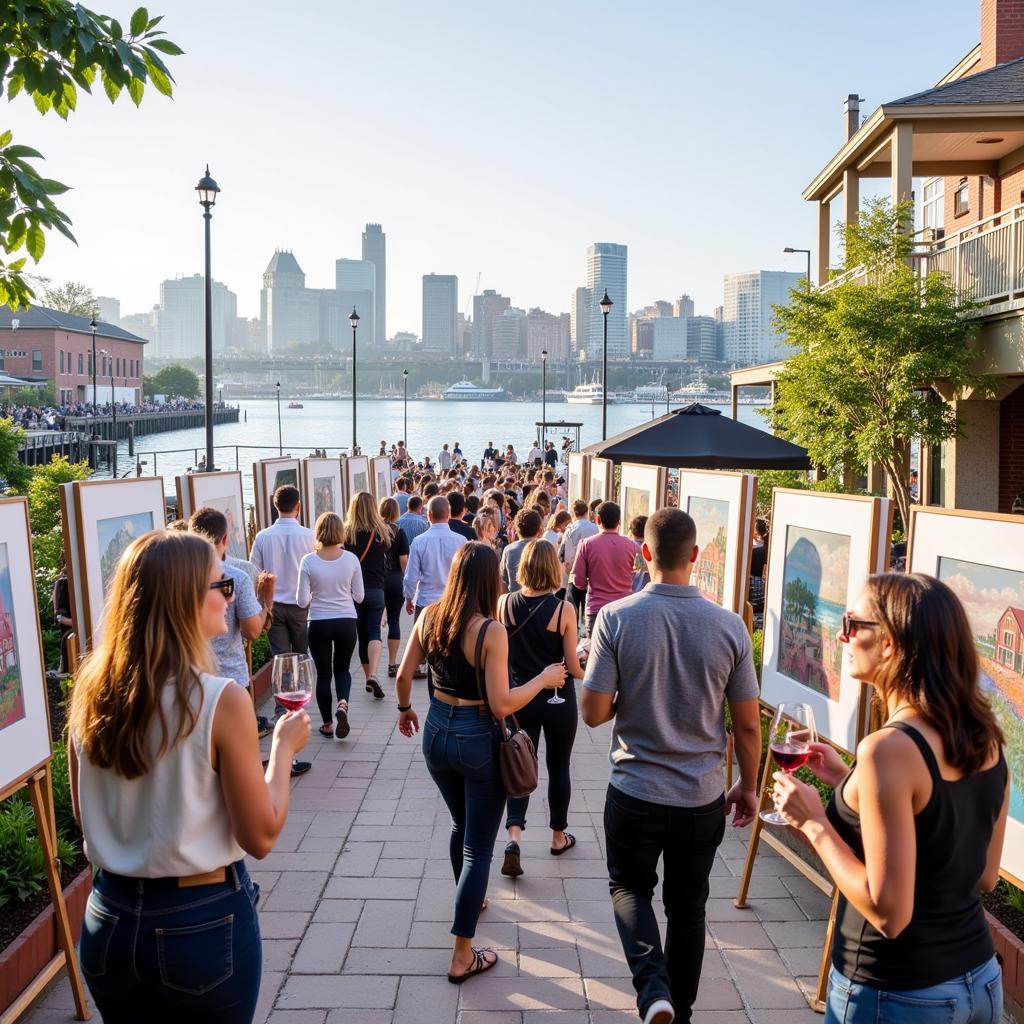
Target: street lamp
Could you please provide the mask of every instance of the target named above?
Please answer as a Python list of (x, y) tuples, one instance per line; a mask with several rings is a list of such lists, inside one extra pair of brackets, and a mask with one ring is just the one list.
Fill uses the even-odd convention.
[(407, 412), (408, 390), (408, 377), (409, 373), (408, 369), (403, 369), (402, 373), (403, 379), (403, 445), (407, 445), (408, 439)]
[(607, 368), (608, 356), (608, 317), (614, 302), (609, 297), (606, 287), (603, 297), (599, 303), (603, 316), (603, 338), (602, 403), (602, 440), (607, 440), (607, 410), (608, 388), (608, 372)]
[(806, 255), (807, 268), (806, 273), (808, 291), (811, 291), (811, 251), (808, 249), (804, 249), (789, 247), (785, 247), (782, 251), (786, 254), (802, 253)]
[(276, 388), (277, 413), (279, 442), (279, 457), (283, 455), (282, 429), (281, 420), (281, 409), (280, 400), (281, 402), (280, 390), (281, 386), (280, 381), (276, 381)]
[(541, 436), (540, 446), (543, 451), (546, 434), (546, 362), (548, 354), (546, 350), (542, 350), (541, 354), (542, 372), (542, 413)]
[[(96, 343), (98, 323), (94, 315), (90, 324), (92, 335), (92, 394), (93, 416), (95, 421), (97, 414), (97, 389), (96, 382), (97, 354)], [(94, 422), (93, 437), (94, 439), (98, 438), (98, 428)]]
[(206, 467), (207, 472), (214, 472), (213, 411), (213, 373), (211, 248), (210, 226), (213, 207), (220, 189), (215, 181), (210, 175), (208, 164), (205, 173), (195, 187), (200, 205), (204, 208), (205, 234), (205, 363)]
[(109, 360), (110, 390), (110, 400), (112, 419), (112, 439), (113, 443), (112, 456), (112, 478), (116, 480), (118, 476), (117, 467), (117, 448), (118, 440), (116, 415), (115, 386), (114, 371), (115, 367), (113, 358), (105, 349), (100, 351), (104, 358)]
[(356, 374), (356, 335), (358, 324), (360, 318), (354, 306), (349, 319), (353, 331), (352, 372), (352, 455), (356, 454), (357, 444), (357, 404), (356, 385), (357, 381)]

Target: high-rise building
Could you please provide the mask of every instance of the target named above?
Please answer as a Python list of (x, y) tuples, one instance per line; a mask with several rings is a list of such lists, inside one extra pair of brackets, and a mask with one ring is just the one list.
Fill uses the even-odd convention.
[(445, 275), (429, 274), (422, 277), (422, 340), (425, 349), (454, 356), (456, 351), (456, 335), (458, 300), (458, 280), (456, 275)]
[(601, 357), (603, 349), (603, 314), (599, 304), (606, 291), (613, 304), (608, 319), (608, 358), (612, 360), (626, 360), (629, 355), (629, 337), (627, 321), (628, 302), (627, 285), (627, 245), (598, 241), (587, 248), (587, 288), (590, 293), (587, 348), (589, 358)]
[(720, 359), (718, 348), (719, 334), (718, 325), (714, 317), (701, 315), (687, 318), (687, 352), (686, 356), (688, 360), (701, 362), (716, 361)]
[(472, 320), (467, 320), (466, 316), (461, 312), (457, 313), (456, 332), (456, 358), (465, 359), (470, 357), (472, 350)]
[(790, 304), (790, 291), (805, 279), (805, 274), (779, 271), (759, 271), (724, 275), (723, 327), (724, 360), (737, 365), (754, 365), (784, 359), (789, 353), (783, 336), (775, 331), (773, 324), (773, 306)]
[(153, 348), (150, 352), (151, 356), (160, 357), (156, 349), (156, 325), (159, 306), (154, 306), (149, 312), (125, 315), (120, 321), (121, 328), (152, 343)]
[(525, 358), (526, 336), (526, 313), (522, 308), (510, 307), (493, 320), (492, 328), (492, 358), (496, 360), (519, 360)]
[[(161, 358), (187, 359), (204, 357), (205, 351), (205, 278), (200, 273), (187, 277), (165, 280), (160, 284), (160, 302), (156, 315), (156, 331), (155, 354)], [(235, 321), (237, 317), (237, 297), (223, 283), (212, 281), (211, 286), (211, 311), (213, 352), (219, 355), (233, 342)]]
[(547, 351), (549, 361), (563, 362), (568, 358), (570, 322), (569, 314), (557, 315), (545, 312), (539, 308), (531, 308), (526, 317), (526, 359), (531, 362), (540, 362), (542, 351)]
[(589, 291), (584, 285), (576, 288), (573, 293), (570, 305), (570, 343), (574, 352), (587, 351), (588, 345), (588, 335), (591, 299)]
[(510, 299), (492, 289), (485, 289), (482, 294), (473, 297), (473, 318), (472, 351), (477, 358), (489, 358), (493, 353), (493, 344), (492, 331), (494, 320), (510, 307), (511, 303)]
[(362, 259), (373, 263), (375, 270), (374, 299), (374, 332), (373, 339), (376, 347), (383, 348), (387, 338), (386, 325), (386, 236), (380, 224), (367, 223), (362, 236)]
[(376, 264), (368, 259), (357, 260), (341, 258), (336, 260), (335, 271), (335, 289), (338, 294), (338, 301), (347, 319), (354, 308), (360, 316), (358, 327), (358, 339), (361, 344), (376, 345), (377, 332), (376, 327)]
[(673, 305), (673, 315), (677, 317), (684, 317), (689, 318), (695, 316), (695, 308), (694, 303), (688, 294), (684, 293), (677, 299)]
[(649, 320), (651, 326), (653, 359), (660, 361), (681, 361), (687, 358), (687, 319), (683, 317), (657, 317)]
[(116, 326), (120, 323), (120, 302), (118, 299), (106, 296), (96, 296), (96, 301), (99, 311), (99, 318), (100, 322), (106, 323)]
[(267, 351), (284, 350), (288, 342), (316, 343), (321, 341), (321, 303), (319, 290), (306, 289), (304, 273), (291, 251), (277, 250), (264, 272), (261, 294), (261, 320), (264, 326)]

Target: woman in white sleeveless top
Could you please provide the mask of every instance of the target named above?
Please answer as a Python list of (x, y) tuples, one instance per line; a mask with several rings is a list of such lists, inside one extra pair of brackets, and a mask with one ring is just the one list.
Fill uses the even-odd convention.
[(307, 742), (310, 725), (306, 712), (289, 713), (277, 721), (265, 778), (262, 772), (254, 711), (246, 690), (233, 681), (208, 674), (214, 663), (208, 640), (226, 631), (225, 612), (233, 590), (210, 543), (198, 535), (160, 530), (141, 536), (123, 553), (109, 591), (102, 639), (78, 672), (72, 696), (69, 753), (72, 795), (94, 875), (80, 942), (81, 969), (105, 1024), (147, 1020), (186, 1020), (191, 1024), (250, 1024), (255, 1010), (261, 974), (261, 941), (257, 914), (258, 888), (249, 878), (243, 859), (246, 853), (261, 859), (272, 849), (287, 816), (291, 759)]

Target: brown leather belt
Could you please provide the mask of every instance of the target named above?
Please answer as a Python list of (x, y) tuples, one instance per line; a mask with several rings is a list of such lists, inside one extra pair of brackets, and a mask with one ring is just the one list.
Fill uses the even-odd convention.
[(182, 888), (200, 886), (225, 882), (227, 878), (227, 867), (221, 867), (207, 872), (186, 876), (181, 876), (177, 878), (177, 887)]

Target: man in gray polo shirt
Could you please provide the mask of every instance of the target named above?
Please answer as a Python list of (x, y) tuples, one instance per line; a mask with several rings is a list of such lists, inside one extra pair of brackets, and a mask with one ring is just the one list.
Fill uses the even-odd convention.
[[(757, 810), (756, 785), (761, 746), (757, 686), (750, 638), (740, 617), (705, 598), (689, 583), (697, 554), (695, 523), (682, 510), (665, 508), (649, 517), (642, 549), (652, 580), (638, 593), (604, 606), (597, 616), (580, 707), (584, 721), (592, 727), (613, 720), (610, 754), (612, 769), (604, 813), (608, 869), (616, 924), (637, 993), (637, 1006), (645, 1024), (689, 1022), (702, 967), (708, 879), (730, 809), (734, 827), (750, 824)], [(725, 702), (729, 702), (741, 779), (724, 795)], [(664, 855), (663, 899), (669, 924), (664, 949), (652, 906), (658, 860)]]

